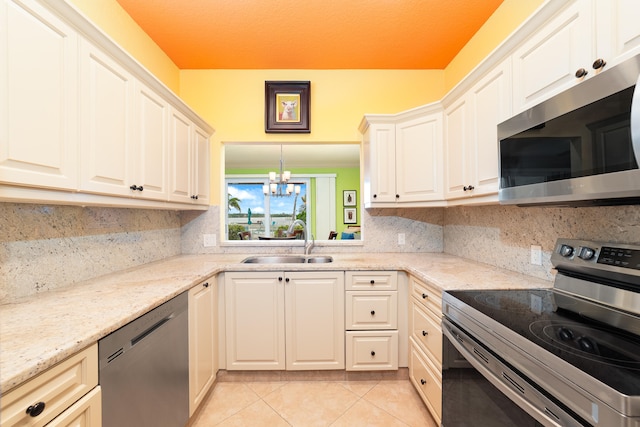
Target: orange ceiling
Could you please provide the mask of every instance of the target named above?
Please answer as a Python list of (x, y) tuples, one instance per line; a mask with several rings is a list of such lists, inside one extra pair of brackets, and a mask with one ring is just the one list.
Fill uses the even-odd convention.
[(143, 0), (116, 0), (174, 62), (181, 69), (442, 69), (446, 66), (504, 0)]

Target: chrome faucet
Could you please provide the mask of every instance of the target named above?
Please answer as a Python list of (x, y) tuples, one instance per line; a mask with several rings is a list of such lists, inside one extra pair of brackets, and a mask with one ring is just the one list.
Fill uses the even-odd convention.
[(288, 236), (289, 235), (293, 234), (294, 229), (296, 225), (300, 225), (303, 227), (304, 233), (305, 242), (304, 247), (304, 254), (309, 255), (315, 244), (315, 241), (313, 235), (311, 235), (311, 242), (308, 241), (309, 231), (308, 227), (305, 222), (299, 219), (297, 219), (292, 222), (287, 231)]

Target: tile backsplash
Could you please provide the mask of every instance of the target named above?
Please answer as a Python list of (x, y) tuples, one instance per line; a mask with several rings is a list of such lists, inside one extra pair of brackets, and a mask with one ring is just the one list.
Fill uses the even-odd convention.
[[(0, 303), (13, 299), (59, 288), (105, 274), (180, 254), (256, 253), (265, 251), (265, 247), (220, 246), (220, 208), (212, 205), (207, 211), (174, 211), (56, 206), (29, 204), (0, 203)], [(549, 259), (557, 237), (565, 237), (625, 243), (640, 243), (640, 206), (573, 208), (523, 208), (507, 206), (467, 207), (415, 209), (373, 209), (362, 213), (363, 241), (361, 246), (317, 246), (315, 252), (444, 252), (552, 281), (553, 274)], [(543, 266), (530, 265), (530, 245), (540, 245), (543, 251)], [(203, 234), (217, 234), (217, 246), (204, 247)], [(405, 245), (398, 245), (398, 233), (404, 233)], [(276, 250), (292, 250), (285, 247)]]
[(68, 206), (49, 206), (29, 204), (0, 203), (0, 295), (0, 301), (16, 298), (62, 287), (105, 274), (150, 262), (180, 253), (180, 221), (178, 212), (168, 211), (105, 208), (87, 208)]

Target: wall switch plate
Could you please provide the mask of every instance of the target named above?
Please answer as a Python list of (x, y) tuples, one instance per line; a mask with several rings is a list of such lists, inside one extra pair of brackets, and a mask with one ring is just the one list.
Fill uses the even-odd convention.
[(534, 265), (542, 265), (542, 251), (541, 246), (537, 245), (531, 245), (530, 263)]
[(398, 233), (398, 245), (404, 245), (405, 243), (405, 234), (403, 233)]
[(216, 234), (204, 234), (203, 237), (203, 241), (204, 247), (212, 247), (216, 246)]

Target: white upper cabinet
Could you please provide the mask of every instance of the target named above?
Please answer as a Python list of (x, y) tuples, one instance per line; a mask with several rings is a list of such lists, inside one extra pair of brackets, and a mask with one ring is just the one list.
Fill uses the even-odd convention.
[(611, 66), (621, 62), (634, 55), (640, 53), (640, 18), (640, 3), (636, 0), (620, 0), (610, 1), (594, 0), (595, 4), (597, 48), (598, 53), (607, 60), (607, 66)]
[(514, 87), (514, 111), (519, 112), (525, 110), (581, 81), (584, 77), (576, 77), (580, 69), (588, 72), (587, 76), (594, 73), (590, 66), (596, 57), (592, 24), (592, 13), (591, 0), (577, 0), (572, 3), (517, 48), (513, 55)]
[(169, 123), (170, 157), (171, 161), (170, 168), (170, 176), (169, 199), (177, 202), (208, 205), (209, 201), (209, 144), (208, 135), (194, 124), (181, 112), (172, 108), (170, 114)]
[(517, 48), (513, 55), (514, 85), (514, 112), (520, 112), (566, 89), (607, 69), (640, 52), (640, 2), (633, 0), (574, 0)]
[(81, 191), (128, 196), (132, 191), (129, 187), (137, 184), (133, 182), (133, 159), (135, 154), (134, 145), (133, 111), (134, 79), (125, 69), (107, 55), (84, 39), (81, 44), (81, 90), (80, 94), (81, 104), (80, 112), (81, 134)]
[(438, 104), (424, 109), (414, 110), (407, 114), (392, 116), (366, 116), (360, 127), (363, 137), (364, 167), (364, 193), (365, 207), (387, 207), (403, 204), (410, 205), (442, 199), (442, 111)]
[[(205, 209), (209, 202), (209, 136), (214, 131), (176, 96), (67, 2), (50, 2), (42, 0), (1, 0), (0, 5), (0, 174), (0, 201), (51, 202), (58, 204), (102, 205), (147, 208), (170, 208)], [(185, 129), (177, 129), (177, 136), (188, 142), (184, 147), (175, 144), (170, 148), (170, 115), (179, 116), (186, 129), (187, 138), (181, 134)], [(175, 183), (171, 196), (168, 188)]]
[(445, 109), (446, 173), (447, 199), (474, 196), (483, 196), (497, 194), (499, 170), (498, 163), (498, 148), (497, 125), (511, 116), (511, 72), (510, 61), (506, 60), (483, 77), (469, 90)]
[(165, 100), (141, 82), (137, 82), (135, 86), (134, 103), (135, 108), (134, 145), (134, 173), (133, 184), (138, 186), (137, 190), (141, 197), (163, 200), (168, 200), (168, 131), (169, 105)]
[(397, 202), (406, 203), (438, 200), (442, 199), (442, 113), (439, 107), (436, 112), (429, 112), (419, 117), (399, 121), (396, 125), (396, 189), (399, 196)]
[(71, 27), (36, 1), (4, 1), (0, 3), (0, 182), (23, 186), (62, 189), (75, 189), (77, 185), (77, 98), (78, 59), (77, 48), (77, 35)]

